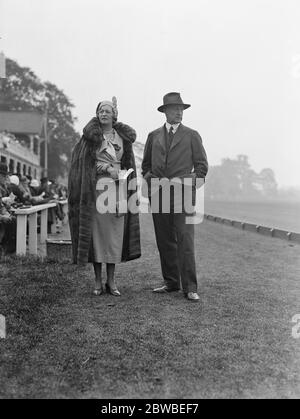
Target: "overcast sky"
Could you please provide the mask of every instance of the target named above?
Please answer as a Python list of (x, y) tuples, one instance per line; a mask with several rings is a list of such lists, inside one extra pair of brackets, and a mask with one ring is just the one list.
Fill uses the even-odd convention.
[(74, 113), (78, 118), (77, 129), (81, 130), (94, 113), (98, 101), (116, 96), (119, 104), (119, 120), (133, 126), (137, 132), (139, 141), (145, 142), (148, 132), (163, 124), (165, 116), (156, 110), (162, 102), (162, 96), (169, 91), (180, 91), (184, 101), (193, 106), (184, 112), (184, 124), (198, 130), (202, 136), (211, 166), (219, 163), (223, 157), (233, 158), (239, 154), (247, 154), (254, 169), (258, 171), (265, 167), (273, 168), (280, 186), (300, 185), (300, 117), (300, 1), (294, 0), (72, 0), (0, 0), (0, 50), (23, 66), (29, 66), (44, 81), (49, 80), (63, 90), (75, 105)]

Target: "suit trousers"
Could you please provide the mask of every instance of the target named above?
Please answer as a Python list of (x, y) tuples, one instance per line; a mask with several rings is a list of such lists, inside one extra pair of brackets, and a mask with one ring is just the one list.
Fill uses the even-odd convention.
[(169, 288), (180, 289), (180, 282), (184, 293), (197, 292), (197, 283), (196, 268), (194, 250), (194, 224), (186, 224), (186, 213), (152, 213), (157, 245), (159, 250), (162, 272), (165, 284)]

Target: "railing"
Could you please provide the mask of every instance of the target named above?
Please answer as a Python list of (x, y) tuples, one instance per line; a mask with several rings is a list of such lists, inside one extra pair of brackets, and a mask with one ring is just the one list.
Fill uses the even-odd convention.
[(212, 221), (234, 227), (247, 231), (254, 232), (268, 236), (277, 238), (284, 239), (295, 242), (300, 243), (300, 233), (293, 232), (276, 228), (268, 227), (251, 223), (229, 219), (221, 217), (208, 214), (203, 215), (207, 220)]
[[(25, 255), (27, 248), (27, 220), (28, 222), (28, 253), (36, 256), (38, 252), (38, 246), (37, 217), (39, 212), (41, 213), (40, 224), (40, 244), (45, 244), (46, 242), (48, 231), (48, 210), (55, 211), (56, 206), (59, 204), (63, 206), (63, 211), (66, 216), (67, 212), (67, 200), (63, 201), (55, 202), (40, 205), (36, 205), (28, 208), (22, 208), (16, 209), (14, 213), (17, 219), (17, 224), (16, 253), (18, 255)], [(56, 217), (53, 213), (53, 222), (51, 225), (51, 233), (56, 233)]]
[[(48, 203), (45, 204), (33, 206), (29, 208), (18, 209), (14, 212), (17, 218), (17, 227), (16, 250), (16, 255), (25, 255), (27, 247), (26, 241), (27, 237), (27, 220), (29, 225), (29, 233), (28, 238), (29, 254), (37, 255), (37, 218), (38, 212), (41, 212), (40, 229), (40, 243), (42, 244), (46, 243), (47, 236), (48, 230), (48, 209), (57, 207), (57, 203)], [(54, 216), (54, 222), (56, 222)]]

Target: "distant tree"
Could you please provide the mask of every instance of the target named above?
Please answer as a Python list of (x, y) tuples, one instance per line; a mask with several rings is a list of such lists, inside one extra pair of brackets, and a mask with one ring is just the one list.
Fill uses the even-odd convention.
[(248, 160), (248, 156), (242, 154), (237, 156), (237, 160), (235, 160), (236, 167), (237, 171), (237, 175), (239, 179), (240, 185), (240, 194), (247, 198), (253, 198), (260, 194), (256, 186), (257, 176), (255, 172), (251, 167)]
[(221, 166), (211, 166), (209, 169), (205, 185), (205, 196), (210, 199), (221, 199), (225, 196), (223, 195), (228, 195), (227, 188), (227, 182), (224, 175), (223, 174), (221, 168)]
[(70, 161), (71, 153), (73, 147), (79, 137), (79, 135), (74, 128), (75, 119), (72, 114), (72, 109), (74, 106), (69, 100), (64, 93), (53, 84), (49, 82), (45, 82), (46, 92), (46, 97), (48, 101), (48, 120), (49, 142), (48, 161), (50, 177), (57, 177), (57, 175), (63, 175), (68, 169), (68, 161)]
[(29, 67), (20, 67), (14, 60), (7, 58), (6, 65), (7, 78), (2, 82), (2, 95), (0, 103), (1, 110), (22, 110), (26, 111), (35, 110), (46, 115), (47, 108), (48, 120), (49, 143), (48, 146), (48, 177), (55, 178), (60, 175), (64, 177), (68, 169), (68, 164), (73, 146), (79, 137), (79, 134), (75, 131), (74, 124), (76, 120), (71, 112), (74, 106), (64, 92), (51, 82), (42, 82)]
[(240, 194), (241, 190), (240, 180), (238, 174), (236, 161), (228, 158), (223, 158), (221, 164), (219, 172), (219, 177), (222, 178), (222, 194), (229, 198), (234, 199)]
[(262, 169), (258, 176), (258, 179), (261, 185), (262, 192), (265, 196), (269, 197), (273, 197), (276, 196), (278, 191), (277, 188), (278, 187), (273, 170), (269, 168), (264, 168), (266, 169)]
[(6, 79), (3, 80), (2, 85), (2, 90), (0, 106), (2, 110), (36, 110), (43, 112), (45, 108), (45, 86), (29, 67), (21, 67), (14, 61), (8, 58), (6, 60)]
[(252, 169), (250, 164), (246, 155), (238, 155), (236, 159), (232, 159), (226, 158), (222, 159), (221, 165), (210, 167), (206, 183), (206, 189), (205, 194), (208, 199), (232, 200), (241, 199), (256, 199), (262, 197), (267, 197), (269, 198), (276, 197), (277, 189), (277, 185), (274, 173), (271, 169), (264, 169), (258, 174)]

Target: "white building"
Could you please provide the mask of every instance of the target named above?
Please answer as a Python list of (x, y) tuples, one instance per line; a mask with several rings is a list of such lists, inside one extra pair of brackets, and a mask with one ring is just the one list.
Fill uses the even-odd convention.
[(0, 161), (7, 163), (10, 174), (15, 173), (32, 176), (34, 178), (39, 179), (43, 176), (44, 166), (45, 130), (45, 120), (43, 115), (37, 112), (9, 111), (0, 111)]

